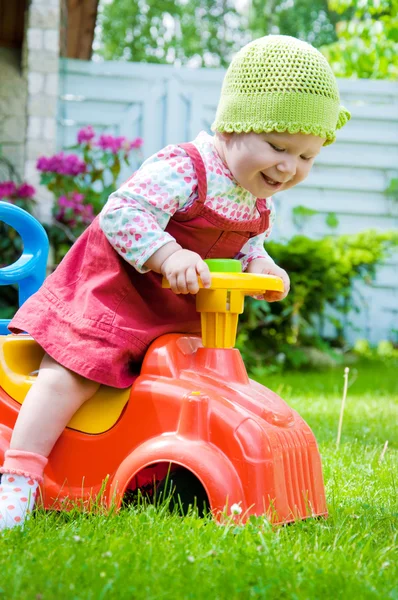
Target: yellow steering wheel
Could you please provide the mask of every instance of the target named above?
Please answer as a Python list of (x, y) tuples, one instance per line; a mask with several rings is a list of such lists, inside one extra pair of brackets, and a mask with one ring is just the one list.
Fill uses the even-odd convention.
[[(202, 339), (204, 347), (219, 348), (231, 348), (235, 345), (238, 317), (244, 311), (244, 295), (260, 295), (269, 290), (282, 292), (284, 288), (283, 282), (278, 276), (242, 273), (240, 261), (227, 259), (209, 259), (205, 261), (208, 265), (211, 273), (211, 288), (204, 288), (199, 280), (200, 289), (196, 297), (196, 309), (201, 313)], [(163, 279), (162, 287), (170, 288), (168, 281)]]

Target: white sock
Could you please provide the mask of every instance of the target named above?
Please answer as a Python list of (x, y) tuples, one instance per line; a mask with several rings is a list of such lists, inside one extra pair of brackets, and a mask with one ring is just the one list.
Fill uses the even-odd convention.
[(38, 482), (31, 478), (10, 473), (3, 473), (0, 485), (0, 531), (17, 526), (23, 525), (24, 521), (33, 509), (38, 491)]

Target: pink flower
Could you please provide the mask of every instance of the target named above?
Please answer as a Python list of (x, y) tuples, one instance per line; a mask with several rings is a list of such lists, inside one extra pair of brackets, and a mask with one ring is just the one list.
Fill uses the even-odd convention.
[[(95, 217), (92, 204), (82, 204), (85, 198), (84, 194), (73, 191), (69, 196), (62, 196), (58, 198), (58, 206), (59, 208), (55, 214), (55, 218), (59, 221), (62, 222), (71, 227), (76, 226), (79, 222), (88, 225), (92, 222)], [(66, 216), (66, 209), (72, 209), (73, 216)]]
[(139, 137), (136, 138), (132, 141), (127, 140), (127, 138), (123, 136), (116, 137), (108, 134), (102, 134), (99, 138), (97, 144), (102, 150), (109, 150), (113, 153), (116, 154), (121, 150), (128, 152), (133, 149), (137, 149), (141, 147), (143, 143), (143, 139)]
[(58, 198), (58, 205), (63, 208), (66, 208), (71, 207), (71, 203), (69, 199), (65, 196), (62, 196)]
[(130, 149), (136, 149), (140, 148), (143, 144), (143, 139), (139, 137), (138, 137), (134, 139), (134, 140), (130, 142)]
[(76, 192), (72, 192), (70, 197), (64, 195), (59, 197), (58, 201), (58, 205), (64, 208), (76, 208), (81, 209), (85, 196), (83, 194)]
[(81, 160), (76, 154), (71, 154), (64, 157), (63, 163), (61, 168), (58, 172), (64, 175), (71, 175), (75, 176), (80, 174), (86, 172), (86, 166), (85, 162)]
[(95, 136), (95, 132), (92, 127), (93, 126), (89, 125), (79, 130), (77, 137), (78, 144), (89, 143)]
[(17, 197), (22, 198), (33, 198), (36, 192), (36, 189), (32, 186), (25, 182), (17, 189), (16, 193)]
[(76, 192), (73, 192), (72, 195), (72, 199), (76, 205), (82, 204), (85, 198), (84, 194)]
[(7, 198), (15, 195), (16, 193), (16, 186), (14, 182), (12, 181), (6, 181), (0, 183), (0, 199), (3, 198)]
[(111, 135), (102, 134), (99, 138), (97, 144), (101, 149), (105, 150), (109, 150), (115, 154), (119, 152), (122, 148), (127, 139), (123, 136), (115, 137)]
[(66, 175), (75, 176), (86, 172), (87, 167), (86, 163), (79, 158), (76, 154), (72, 154), (66, 155), (62, 152), (51, 157), (40, 157), (37, 162), (36, 166), (39, 171), (57, 173), (61, 175)]
[(48, 160), (46, 157), (42, 156), (43, 157), (39, 157), (36, 163), (36, 168), (40, 171), (45, 171), (47, 167)]

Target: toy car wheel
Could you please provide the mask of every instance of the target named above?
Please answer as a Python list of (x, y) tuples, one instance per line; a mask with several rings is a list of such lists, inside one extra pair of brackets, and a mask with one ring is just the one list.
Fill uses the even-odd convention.
[(134, 477), (123, 498), (123, 506), (127, 507), (132, 504), (138, 504), (142, 501), (158, 505), (166, 503), (171, 512), (175, 511), (182, 515), (188, 514), (190, 510), (197, 509), (198, 516), (205, 516), (210, 510), (210, 504), (205, 490), (202, 484), (192, 472), (181, 466), (171, 463), (157, 463), (149, 466)]
[(156, 492), (156, 496), (160, 502), (164, 499), (167, 503), (171, 512), (175, 511), (182, 515), (187, 515), (192, 509), (196, 509), (200, 517), (203, 517), (210, 512), (210, 504), (205, 490), (202, 484), (192, 472), (182, 467), (175, 467), (166, 478), (159, 482)]

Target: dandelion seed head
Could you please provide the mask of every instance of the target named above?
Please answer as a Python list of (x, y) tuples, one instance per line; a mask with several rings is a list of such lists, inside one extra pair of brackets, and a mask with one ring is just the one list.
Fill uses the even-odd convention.
[(232, 515), (239, 515), (242, 513), (242, 509), (239, 504), (236, 503), (232, 505), (230, 510)]

